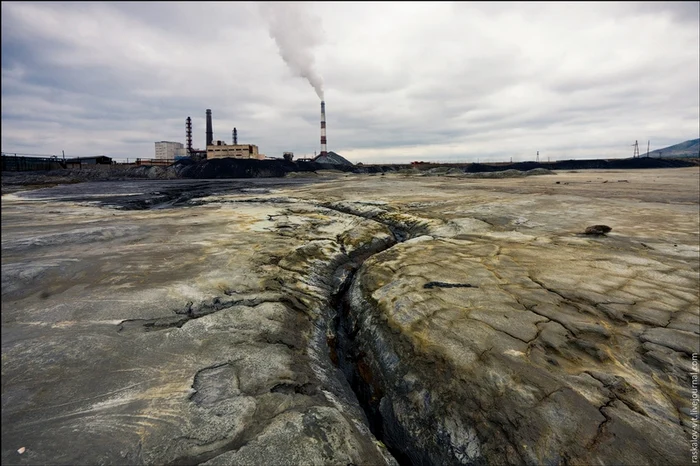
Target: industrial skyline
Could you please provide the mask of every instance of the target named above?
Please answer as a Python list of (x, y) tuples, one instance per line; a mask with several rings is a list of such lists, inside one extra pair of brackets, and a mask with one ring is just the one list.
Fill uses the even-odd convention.
[[(332, 149), (354, 162), (373, 163), (409, 162), (413, 160), (533, 160), (537, 150), (546, 159), (630, 157), (633, 141), (651, 141), (651, 150), (700, 137), (700, 38), (698, 2), (618, 3), (364, 3), (309, 3), (285, 7), (304, 9), (309, 22), (287, 30), (300, 35), (271, 38), (270, 17), (261, 13), (257, 3), (54, 3), (4, 2), (2, 6), (2, 151), (29, 153), (106, 154), (117, 159), (151, 156), (154, 140), (183, 141), (182, 118), (192, 115), (193, 146), (201, 147), (206, 123), (199, 115), (210, 102), (216, 113), (211, 131), (227, 141), (234, 123), (267, 154), (280, 156), (287, 149), (303, 155), (319, 151), (318, 104), (321, 91), (332, 106)], [(318, 74), (304, 80), (304, 70), (293, 64), (313, 63)], [(278, 44), (281, 40), (296, 53), (291, 63)]]

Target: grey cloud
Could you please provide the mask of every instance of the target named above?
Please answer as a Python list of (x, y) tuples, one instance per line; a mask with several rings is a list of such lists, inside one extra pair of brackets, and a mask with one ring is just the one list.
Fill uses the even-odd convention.
[[(325, 36), (311, 55), (326, 86), (329, 148), (355, 161), (402, 161), (433, 158), (530, 157), (535, 147), (553, 157), (626, 156), (630, 142), (649, 138), (672, 142), (698, 137), (700, 78), (698, 49), (697, 5), (654, 3), (572, 3), (465, 3), (308, 3), (303, 6), (320, 20)], [(2, 150), (53, 153), (63, 148), (83, 155), (96, 151), (118, 157), (153, 156), (153, 141), (166, 140), (184, 141), (184, 118), (193, 117), (195, 146), (204, 144), (204, 109), (213, 109), (215, 138), (229, 140), (234, 125), (242, 140), (258, 144), (263, 153), (279, 156), (284, 149), (308, 155), (319, 149), (319, 103), (308, 83), (291, 72), (280, 57), (256, 3), (227, 2), (191, 3), (41, 3), (3, 2), (2, 13)]]
[(700, 22), (700, 2), (694, 1), (663, 1), (659, 2), (633, 2), (629, 7), (639, 14), (668, 14), (674, 21), (685, 22)]

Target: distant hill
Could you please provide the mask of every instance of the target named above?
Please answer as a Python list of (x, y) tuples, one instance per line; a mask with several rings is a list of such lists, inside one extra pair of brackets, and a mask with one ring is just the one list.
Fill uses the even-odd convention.
[(700, 157), (700, 139), (693, 139), (695, 140), (690, 140), (671, 146), (649, 152), (649, 157), (677, 158), (696, 157)]
[(333, 151), (329, 151), (325, 156), (318, 155), (313, 161), (317, 163), (327, 164), (340, 165), (353, 166), (353, 164), (349, 161)]

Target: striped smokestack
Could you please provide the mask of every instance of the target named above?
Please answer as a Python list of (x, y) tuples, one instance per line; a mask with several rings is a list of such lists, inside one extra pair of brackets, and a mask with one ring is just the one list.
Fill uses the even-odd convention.
[(321, 134), (320, 138), (321, 144), (321, 149), (320, 156), (324, 156), (327, 155), (327, 149), (326, 126), (325, 103), (325, 101), (321, 101)]
[(206, 112), (206, 146), (212, 145), (213, 143), (212, 117), (211, 110), (212, 109), (207, 109)]

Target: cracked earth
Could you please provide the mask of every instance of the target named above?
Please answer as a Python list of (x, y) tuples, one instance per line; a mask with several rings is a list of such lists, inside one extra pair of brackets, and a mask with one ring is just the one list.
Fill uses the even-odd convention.
[[(187, 182), (173, 182), (173, 203), (163, 182), (87, 183), (2, 196), (2, 464), (630, 464), (686, 464), (690, 463), (692, 357), (699, 352), (700, 260), (699, 170), (695, 168), (659, 170), (581, 171), (514, 179), (463, 179), (439, 176), (327, 174), (304, 182), (247, 181), (243, 188), (196, 182), (197, 196), (188, 195)], [(585, 227), (600, 223), (613, 228), (607, 236), (584, 236)], [(158, 193), (159, 204), (148, 202), (150, 192)]]

